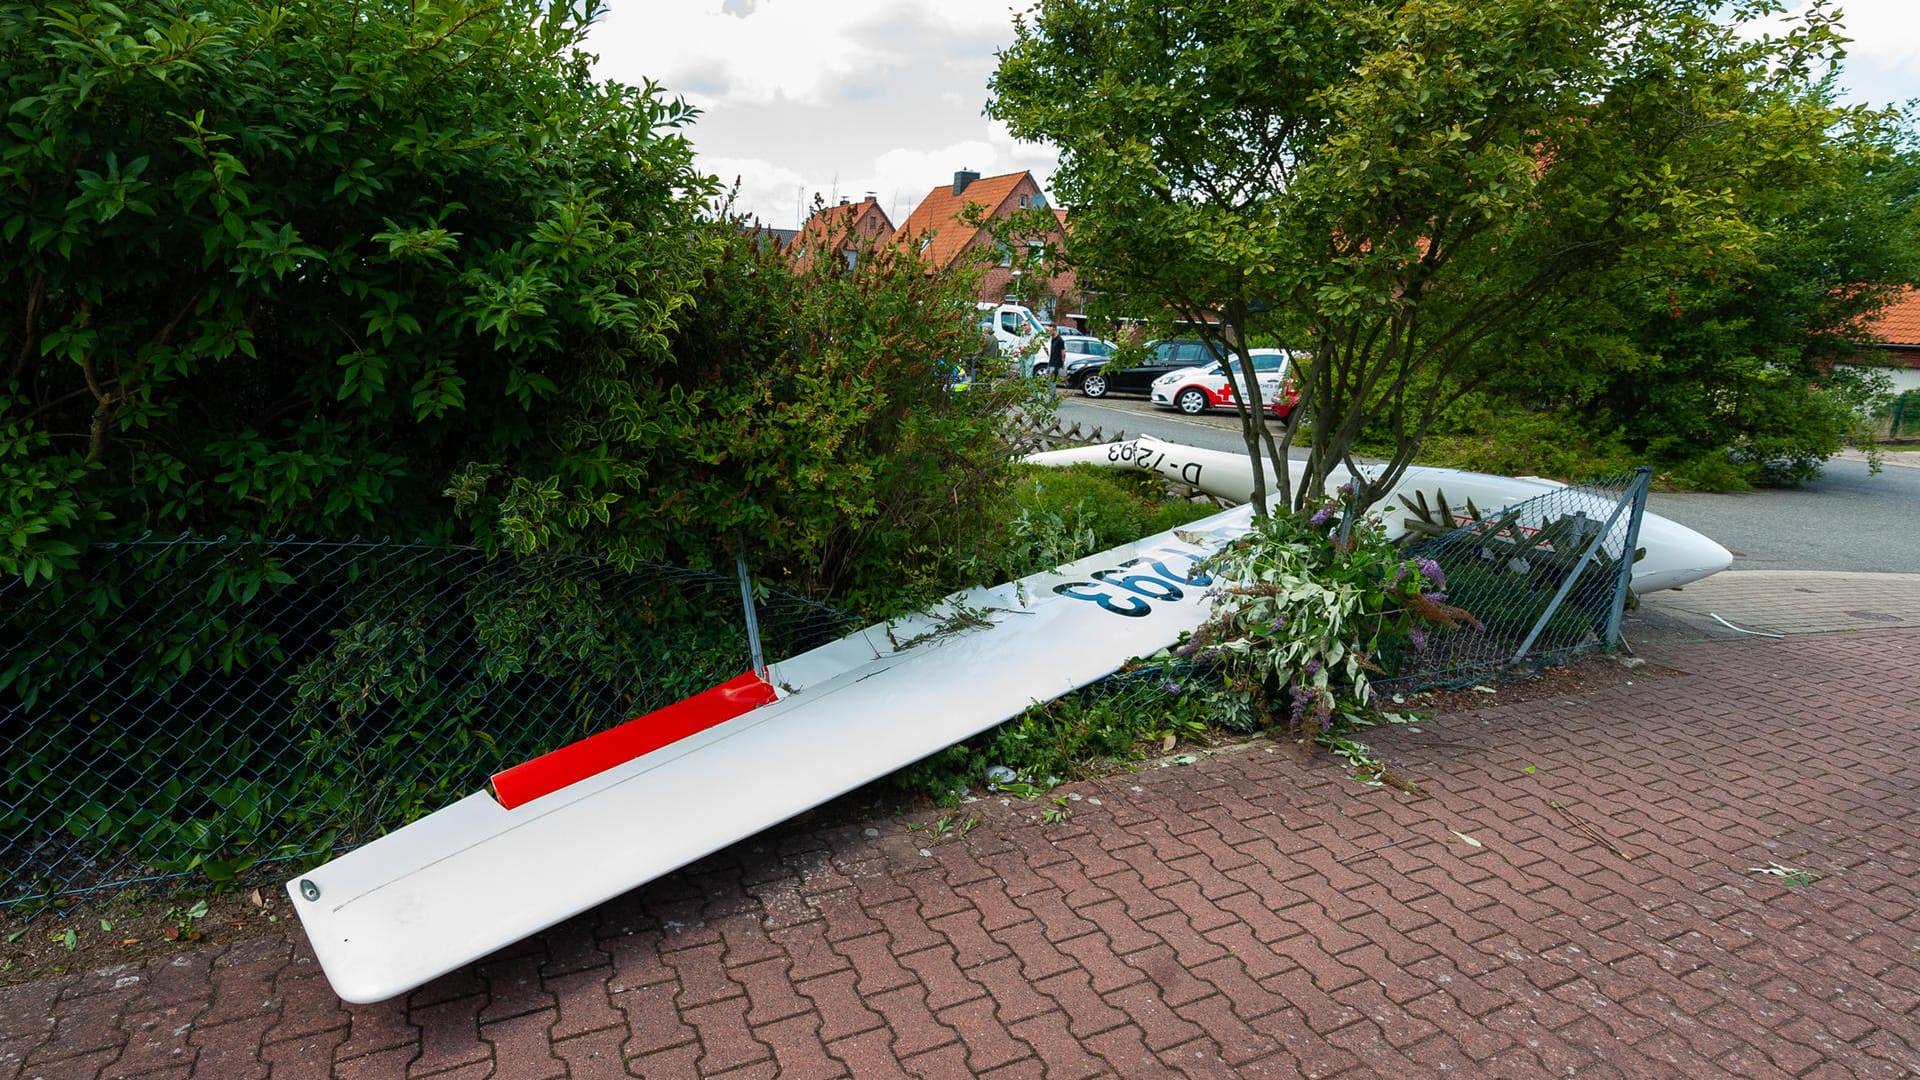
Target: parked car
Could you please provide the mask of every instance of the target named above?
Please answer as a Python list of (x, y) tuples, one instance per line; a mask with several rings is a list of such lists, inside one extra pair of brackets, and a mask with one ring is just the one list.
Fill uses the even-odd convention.
[(1067, 373), (1068, 385), (1080, 389), (1087, 397), (1098, 398), (1113, 393), (1149, 395), (1155, 380), (1166, 374), (1198, 365), (1207, 365), (1218, 360), (1213, 346), (1198, 339), (1171, 339), (1156, 342), (1149, 346), (1149, 358), (1132, 365), (1118, 366), (1111, 362), (1099, 365), (1089, 364), (1077, 368), (1070, 362)]
[[(1160, 376), (1151, 384), (1150, 399), (1157, 406), (1177, 409), (1185, 415), (1200, 415), (1215, 407), (1232, 407), (1237, 397), (1236, 379), (1229, 377), (1227, 364), (1216, 364), (1179, 370)], [(1299, 398), (1289, 375), (1291, 353), (1282, 349), (1252, 349), (1249, 353), (1262, 399), (1277, 418), (1285, 419)]]
[(1094, 336), (1074, 333), (1063, 333), (1062, 338), (1065, 348), (1063, 382), (1072, 385), (1076, 373), (1082, 375), (1106, 363), (1110, 358), (1114, 349), (1113, 343)]
[(1176, 338), (1156, 341), (1149, 345), (1149, 349), (1158, 359), (1183, 360), (1190, 366), (1206, 366), (1223, 359), (1228, 353), (1226, 346), (1195, 338)]

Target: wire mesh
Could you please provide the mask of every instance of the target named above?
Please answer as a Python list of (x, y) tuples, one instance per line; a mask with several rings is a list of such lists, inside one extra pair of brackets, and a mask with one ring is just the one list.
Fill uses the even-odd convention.
[[(627, 572), (585, 555), (490, 560), (474, 549), (389, 542), (177, 540), (96, 545), (78, 573), (30, 586), (11, 578), (0, 587), (0, 910), (103, 896), (132, 884), (200, 874), (221, 882), (354, 846), (474, 791), (499, 769), (688, 696), (747, 670), (750, 651), (738, 577), (650, 564)], [(1416, 501), (1408, 525), (1431, 536), (1408, 549), (1444, 573), (1447, 601), (1473, 613), (1480, 627), (1431, 635), (1392, 658), (1393, 675), (1374, 684), (1383, 692), (1473, 682), (1522, 658), (1550, 661), (1608, 647), (1614, 634), (1648, 475), (1644, 472), (1564, 489), (1490, 514)], [(786, 658), (857, 628), (852, 619), (801, 598), (772, 592), (756, 599), (766, 656)], [(1168, 709), (1202, 673), (1163, 664), (1082, 691), (1137, 710)]]
[[(78, 573), (31, 587), (14, 578), (0, 588), (0, 906), (18, 909), (198, 872), (216, 881), (236, 879), (277, 860), (305, 858), (354, 846), (477, 789), (502, 768), (695, 693), (749, 669), (750, 657), (738, 578), (650, 564), (627, 572), (590, 557), (561, 555), (491, 560), (472, 549), (392, 542), (236, 541), (178, 538), (96, 546)], [(800, 598), (775, 592), (756, 601), (768, 655), (790, 656), (853, 629), (848, 618)]]
[(1403, 501), (1406, 527), (1425, 538), (1406, 546), (1408, 557), (1431, 560), (1442, 574), (1444, 602), (1470, 612), (1475, 624), (1418, 636), (1393, 660), (1393, 675), (1374, 684), (1387, 692), (1463, 685), (1524, 662), (1552, 663), (1613, 646), (1618, 634), (1618, 620), (1634, 558), (1634, 545), (1650, 481), (1650, 470), (1642, 469), (1616, 477), (1570, 486), (1487, 513), (1469, 503), (1464, 514), (1449, 509), (1443, 491), (1429, 504), (1422, 496)]

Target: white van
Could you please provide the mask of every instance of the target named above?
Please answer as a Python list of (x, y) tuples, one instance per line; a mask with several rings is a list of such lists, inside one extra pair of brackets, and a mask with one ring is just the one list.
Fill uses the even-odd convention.
[(1028, 307), (1015, 303), (977, 302), (979, 326), (993, 335), (1002, 355), (1016, 361), (1018, 374), (1031, 375), (1036, 358), (1044, 357), (1048, 332)]

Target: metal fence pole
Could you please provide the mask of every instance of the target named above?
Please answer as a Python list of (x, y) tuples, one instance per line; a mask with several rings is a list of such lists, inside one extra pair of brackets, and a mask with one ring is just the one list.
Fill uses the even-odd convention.
[[(1603, 543), (1622, 513), (1636, 502), (1630, 490), (1619, 499), (1613, 513), (1588, 545), (1573, 570), (1565, 579), (1509, 663), (1516, 664), (1523, 660), (1552, 616), (1556, 612), (1594, 554)], [(1637, 514), (1628, 528), (1633, 532), (1638, 519)], [(1631, 547), (1625, 552), (1625, 561), (1631, 562)]]
[(1635, 469), (1631, 494), (1633, 505), (1604, 641), (1608, 648), (1614, 647), (1621, 640), (1621, 622), (1636, 550), (1638, 536), (1650, 490), (1651, 467), (1641, 466)]
[(736, 554), (736, 562), (741, 592), (743, 610), (747, 628), (752, 669), (757, 676), (764, 681), (768, 678), (768, 670), (764, 657), (751, 581), (747, 565), (743, 554)]

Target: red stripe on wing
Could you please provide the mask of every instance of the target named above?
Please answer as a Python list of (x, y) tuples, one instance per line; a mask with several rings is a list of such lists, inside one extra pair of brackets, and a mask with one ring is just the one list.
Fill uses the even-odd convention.
[(491, 794), (505, 809), (512, 809), (776, 700), (773, 687), (750, 671), (710, 689), (495, 774), (488, 783)]

